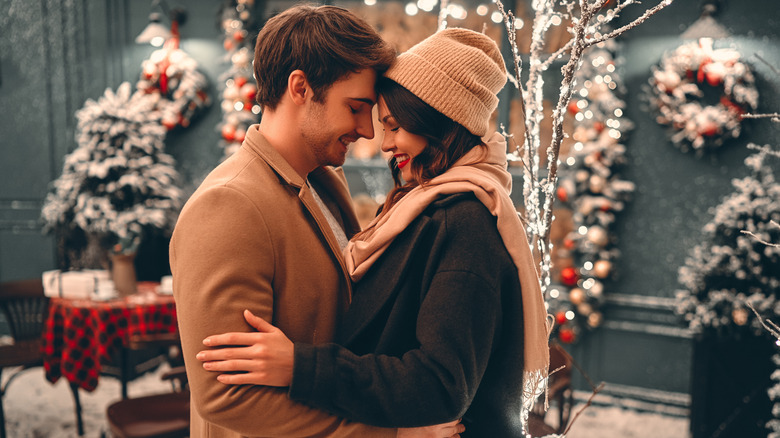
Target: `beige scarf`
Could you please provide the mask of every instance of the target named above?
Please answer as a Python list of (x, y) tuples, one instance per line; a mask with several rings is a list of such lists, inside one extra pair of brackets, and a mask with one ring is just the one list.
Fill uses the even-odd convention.
[(511, 176), (507, 170), (505, 137), (495, 132), (487, 141), (487, 157), (483, 148), (474, 148), (443, 174), (434, 178), (427, 185), (415, 187), (396, 203), (387, 212), (376, 217), (369, 226), (370, 230), (358, 240), (351, 240), (345, 250), (346, 265), (353, 281), (358, 281), (401, 232), (430, 204), (443, 195), (472, 191), (497, 219), (497, 228), (518, 271), (522, 294), (524, 326), (524, 406), (529, 410), (537, 395), (545, 391), (549, 362), (549, 351), (548, 340), (552, 324), (547, 314), (534, 261), (523, 225), (509, 196), (512, 185)]

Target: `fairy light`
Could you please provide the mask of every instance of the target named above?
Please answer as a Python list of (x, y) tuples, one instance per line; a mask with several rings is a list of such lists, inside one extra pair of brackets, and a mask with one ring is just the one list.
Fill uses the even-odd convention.
[(486, 16), (489, 11), (489, 7), (483, 4), (479, 4), (476, 9), (476, 13), (480, 16)]
[(447, 6), (448, 14), (455, 19), (460, 20), (466, 19), (468, 14), (467, 11), (463, 6), (455, 4), (451, 4)]
[(426, 12), (431, 12), (435, 7), (438, 1), (434, 0), (418, 0), (417, 3), (417, 7), (421, 10), (425, 11)]

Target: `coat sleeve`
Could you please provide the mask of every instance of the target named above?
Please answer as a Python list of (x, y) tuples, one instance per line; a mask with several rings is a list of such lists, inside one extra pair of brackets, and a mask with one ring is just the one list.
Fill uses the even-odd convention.
[[(490, 356), (497, 344), (502, 322), (500, 287), (487, 272), (475, 272), (469, 266), (469, 260), (495, 260), (495, 246), (484, 241), (486, 232), (474, 233), (473, 229), (490, 230), (467, 219), (450, 231), (445, 250), (440, 255), (440, 262), (421, 303), (416, 325), (416, 335), (419, 345), (399, 357), (375, 354), (357, 356), (342, 346), (331, 344), (314, 346), (296, 343), (293, 382), (289, 392), (291, 398), (353, 420), (380, 426), (413, 427), (441, 423), (461, 418), (471, 403), (487, 367)], [(478, 225), (484, 228), (470, 228)]]
[(183, 350), (192, 397), (193, 408), (205, 421), (245, 436), (303, 437), (363, 437), (367, 436), (396, 437), (395, 429), (381, 429), (345, 420), (289, 400), (284, 389), (251, 385), (225, 385), (216, 380), (217, 373), (206, 372), (195, 356), (203, 347), (202, 340), (212, 334), (235, 331), (249, 331), (253, 329), (243, 320), (242, 310), (250, 309), (270, 321), (273, 315), (273, 300), (272, 281), (274, 270), (274, 256), (268, 228), (260, 211), (239, 191), (226, 187), (218, 187), (197, 194), (182, 212), (171, 240), (170, 256), (174, 282), (174, 291)]

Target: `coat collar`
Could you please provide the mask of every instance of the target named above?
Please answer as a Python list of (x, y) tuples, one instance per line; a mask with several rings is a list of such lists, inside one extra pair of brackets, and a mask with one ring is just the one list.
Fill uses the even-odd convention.
[(254, 124), (249, 127), (244, 141), (243, 146), (260, 156), (286, 183), (299, 189), (303, 186), (305, 181), (267, 140), (259, 130), (259, 124)]
[[(347, 273), (343, 254), (335, 236), (304, 178), (300, 176), (274, 147), (267, 140), (259, 130), (259, 123), (249, 127), (242, 147), (246, 148), (258, 155), (271, 167), (281, 180), (295, 189), (298, 197), (315, 221), (344, 273), (349, 290), (347, 292), (351, 301), (351, 280)], [(325, 204), (335, 207), (334, 216), (341, 218), (348, 239), (360, 230), (359, 222), (355, 213), (342, 169), (328, 166), (322, 166), (309, 173), (308, 178), (323, 199)]]

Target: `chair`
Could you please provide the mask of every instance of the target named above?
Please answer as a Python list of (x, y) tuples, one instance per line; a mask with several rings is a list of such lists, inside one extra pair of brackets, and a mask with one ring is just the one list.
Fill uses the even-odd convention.
[(550, 360), (548, 386), (548, 399), (552, 405), (556, 406), (558, 413), (555, 426), (546, 420), (547, 414), (544, 409), (544, 399), (538, 400), (529, 413), (529, 422), (528, 429), (532, 436), (543, 436), (553, 434), (563, 434), (569, 422), (573, 403), (572, 374), (573, 359), (560, 345), (553, 343), (550, 347)]
[(8, 326), (13, 343), (9, 345), (0, 345), (0, 379), (4, 368), (18, 367), (4, 385), (0, 386), (0, 438), (6, 438), (5, 421), (2, 400), (10, 383), (24, 370), (43, 365), (42, 342), (42, 334), (47, 315), (49, 299), (44, 294), (42, 282), (40, 279), (0, 283), (0, 311)]
[[(130, 398), (124, 398), (112, 404), (107, 408), (107, 417), (111, 433), (118, 438), (166, 438), (185, 437), (189, 436), (190, 412), (190, 394), (188, 389), (186, 372), (183, 366), (173, 368), (162, 375), (162, 379), (171, 381), (173, 392)], [(131, 338), (128, 347), (132, 350), (136, 350), (168, 346), (174, 347), (179, 345), (179, 340), (177, 335), (157, 335)]]

